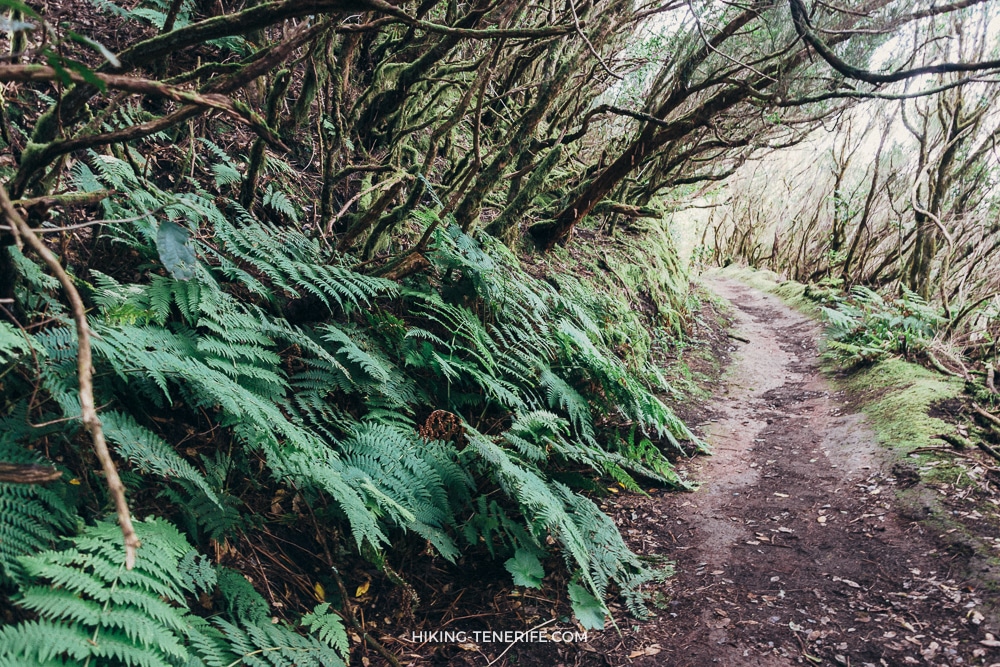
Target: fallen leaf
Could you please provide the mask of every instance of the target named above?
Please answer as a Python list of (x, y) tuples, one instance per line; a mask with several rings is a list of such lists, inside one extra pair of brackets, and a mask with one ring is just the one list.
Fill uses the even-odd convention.
[(360, 597), (364, 595), (369, 589), (371, 581), (367, 581), (357, 587), (355, 597)]
[(776, 492), (774, 492), (773, 495), (780, 498), (787, 498), (790, 496), (787, 494)]

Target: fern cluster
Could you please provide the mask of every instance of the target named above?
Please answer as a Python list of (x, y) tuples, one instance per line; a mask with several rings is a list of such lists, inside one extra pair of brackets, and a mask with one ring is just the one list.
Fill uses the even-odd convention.
[[(611, 588), (623, 591), (635, 613), (642, 613), (639, 586), (664, 572), (641, 561), (627, 548), (614, 525), (582, 491), (604, 475), (637, 492), (647, 483), (685, 487), (658, 443), (683, 452), (681, 441), (700, 444), (657, 396), (614, 335), (602, 329), (606, 303), (570, 280), (552, 283), (527, 275), (507, 248), (487, 237), (476, 241), (452, 225), (440, 224), (433, 237), (430, 271), (400, 284), (353, 271), (348, 262), (299, 229), (259, 220), (233, 200), (190, 183), (184, 192), (167, 193), (136, 174), (126, 160), (94, 153), (73, 168), (79, 190), (111, 189), (130, 194), (103, 202), (107, 216), (137, 218), (133, 225), (106, 230), (100, 242), (131, 253), (140, 272), (89, 272), (81, 283), (91, 304), (96, 393), (107, 438), (125, 468), (123, 476), (137, 502), (162, 517), (142, 524), (139, 568), (131, 573), (120, 569), (111, 525), (101, 523), (72, 538), (82, 521), (73, 502), (106, 503), (93, 484), (82, 484), (77, 499), (71, 474), (49, 488), (0, 486), (0, 575), (20, 587), (20, 605), (38, 618), (3, 631), (7, 661), (53, 665), (92, 657), (110, 665), (337, 664), (346, 643), (336, 616), (325, 606), (304, 618), (298, 630), (270, 623), (271, 611), (242, 576), (208, 566), (194, 549), (254, 528), (239, 490), (250, 484), (290, 492), (309, 505), (329, 508), (318, 514), (332, 534), (348, 535), (355, 548), (378, 563), (396, 535), (412, 533), (449, 561), (481, 545), (500, 558), (520, 553), (522, 563), (539, 562), (556, 543), (573, 575), (573, 605), (596, 626)], [(76, 336), (45, 274), (19, 255), (22, 278), (18, 297), (24, 309), (47, 308), (53, 320), (33, 333), (0, 326), (0, 358), (15, 371), (6, 389), (3, 419), (24, 425), (31, 420), (56, 424), (45, 431), (23, 426), (0, 438), (4, 458), (41, 461), (37, 446), (43, 437), (69, 444), (79, 433), (75, 378)], [(191, 595), (220, 588), (223, 614), (206, 622), (188, 609)], [(181, 273), (173, 270), (161, 246), (168, 241), (198, 259)], [(226, 186), (233, 164), (208, 146), (217, 185)], [(313, 315), (290, 322), (289, 311), (305, 300)], [(169, 221), (187, 231), (165, 240), (157, 231)], [(450, 431), (435, 431), (432, 414), (449, 414)], [(296, 216), (275, 193), (268, 200), (293, 222)], [(622, 444), (622, 430), (640, 434), (640, 446)], [(60, 637), (47, 648), (37, 642), (46, 632)], [(70, 472), (90, 481), (81, 466)]]
[(872, 362), (893, 354), (909, 355), (920, 351), (928, 345), (937, 330), (945, 321), (937, 309), (904, 286), (899, 299), (887, 299), (863, 286), (854, 286), (847, 298), (839, 298), (834, 308), (822, 307), (823, 318), (827, 323), (827, 345), (829, 353), (842, 360), (853, 363)]
[[(240, 664), (262, 667), (343, 667), (348, 637), (338, 619), (324, 604), (302, 619), (302, 625), (318, 631), (311, 635), (300, 634), (289, 626), (271, 623), (266, 603), (240, 575), (223, 570), (223, 576), (196, 554), (185, 538), (168, 522), (157, 518), (136, 525), (142, 544), (135, 568), (125, 569), (119, 531), (113, 523), (98, 523), (73, 539), (70, 548), (20, 557), (25, 581), (16, 605), (34, 614), (36, 619), (0, 628), (0, 666), (15, 667), (98, 664), (109, 667), (128, 666), (155, 667), (223, 667)], [(226, 613), (209, 621), (190, 613), (187, 597), (219, 587), (223, 597), (240, 602), (229, 604)]]

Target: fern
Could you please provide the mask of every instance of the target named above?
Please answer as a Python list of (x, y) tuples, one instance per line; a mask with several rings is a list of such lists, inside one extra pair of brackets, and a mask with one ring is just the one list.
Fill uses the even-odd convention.
[(169, 524), (159, 520), (136, 524), (142, 544), (134, 570), (126, 570), (118, 526), (109, 523), (99, 524), (73, 540), (74, 546), (62, 552), (49, 552), (21, 558), (21, 562), (31, 583), (23, 589), (18, 605), (37, 614), (40, 619), (0, 629), (0, 655), (9, 660), (44, 663), (57, 659), (70, 659), (81, 664), (93, 660), (108, 666), (123, 665), (160, 666), (187, 662), (190, 656), (184, 645), (186, 607), (177, 562), (190, 548), (182, 536)]
[(590, 410), (590, 406), (584, 397), (566, 382), (552, 372), (550, 368), (542, 367), (539, 382), (546, 390), (546, 394), (549, 406), (565, 410), (577, 431), (584, 440), (592, 441), (594, 437), (593, 419)]
[(413, 432), (382, 424), (358, 424), (350, 438), (341, 444), (341, 451), (348, 469), (347, 478), (367, 491), (370, 501), (389, 514), (397, 524), (403, 525), (424, 537), (447, 559), (454, 560), (459, 552), (445, 529), (454, 523), (453, 509), (466, 501), (473, 482), (467, 472), (457, 465), (441, 442), (422, 443)]
[(139, 425), (130, 416), (114, 411), (102, 414), (104, 431), (109, 441), (117, 445), (118, 454), (130, 461), (140, 472), (151, 472), (169, 480), (180, 479), (188, 482), (221, 508), (221, 501), (202, 475), (189, 463), (178, 455), (174, 450), (155, 434)]
[(6, 584), (23, 578), (23, 571), (18, 559), (23, 556), (32, 555), (52, 547), (59, 537), (70, 530), (75, 518), (59, 495), (51, 490), (34, 485), (0, 483), (0, 584)]
[[(468, 546), (483, 544), (495, 555), (541, 554), (557, 543), (575, 580), (600, 600), (616, 586), (639, 609), (641, 584), (659, 576), (626, 548), (613, 525), (591, 501), (556, 479), (591, 486), (602, 475), (640, 491), (639, 478), (678, 488), (684, 485), (653, 441), (698, 443), (617, 347), (622, 340), (601, 330), (615, 309), (581, 289), (554, 286), (525, 274), (507, 248), (488, 239), (480, 244), (450, 224), (436, 229), (432, 274), (409, 281), (406, 288), (350, 270), (347, 257), (331, 256), (318, 241), (298, 231), (261, 222), (233, 201), (218, 198), (192, 181), (172, 194), (143, 181), (123, 159), (92, 154), (73, 169), (79, 189), (110, 188), (127, 194), (103, 202), (109, 216), (139, 216), (151, 209), (203, 231), (193, 278), (184, 282), (161, 275), (152, 219), (106, 232), (138, 257), (140, 278), (90, 272), (95, 384), (109, 441), (129, 467), (124, 476), (146, 503), (160, 497), (192, 538), (220, 540), (257, 520), (226, 490), (230, 480), (272, 493), (284, 486), (323, 508), (325, 523), (377, 564), (400, 533), (416, 534), (446, 559), (457, 560)], [(87, 539), (64, 552), (47, 552), (75, 521), (68, 509), (62, 519), (0, 558), (34, 591), (25, 598), (45, 628), (23, 625), (23, 637), (47, 629), (63, 637), (55, 654), (25, 649), (7, 660), (68, 661), (85, 654), (112, 664), (269, 665), (341, 664), (346, 646), (337, 615), (321, 605), (298, 626), (271, 623), (269, 607), (240, 572), (212, 567), (182, 540), (161, 556), (149, 551), (139, 570), (155, 589), (112, 567), (113, 528), (86, 529)], [(73, 437), (79, 412), (75, 383), (76, 339), (56, 299), (51, 302), (52, 323), (28, 338), (0, 328), (0, 355), (19, 367), (16, 405), (27, 405), (30, 352), (37, 356), (41, 392), (60, 433)], [(11, 533), (29, 531), (27, 521), (53, 509), (60, 496), (15, 497)], [(142, 607), (132, 611), (151, 616), (132, 625), (100, 615), (112, 588)], [(319, 323), (293, 326), (281, 315), (298, 298), (326, 306)], [(18, 264), (38, 308), (56, 287), (23, 256)], [(155, 427), (157, 412), (188, 433), (212, 433), (196, 443), (199, 459), (180, 450), (173, 430)], [(460, 428), (443, 438), (418, 423), (436, 411), (450, 412)], [(224, 612), (208, 622), (186, 611), (194, 594), (218, 600)], [(203, 143), (204, 163), (218, 177), (235, 168), (218, 146)], [(15, 571), (24, 555), (68, 567), (30, 573)], [(145, 594), (153, 594), (182, 620), (178, 626), (162, 609), (154, 615)], [(76, 642), (97, 632), (101, 652)], [(265, 205), (287, 215), (282, 200), (272, 195)], [(73, 570), (79, 587), (67, 586)]]
[(268, 185), (263, 198), (263, 205), (289, 218), (293, 223), (299, 223), (298, 213), (288, 196), (282, 191), (275, 188), (273, 183)]
[(849, 363), (869, 363), (893, 354), (910, 354), (926, 347), (936, 331), (945, 321), (937, 311), (917, 295), (904, 287), (900, 299), (886, 299), (872, 290), (861, 286), (857, 286), (852, 289), (848, 299), (837, 302), (835, 308), (822, 307), (822, 315), (827, 324), (827, 354)]
[(342, 623), (340, 617), (332, 613), (328, 603), (324, 603), (315, 607), (313, 611), (302, 618), (302, 625), (309, 628), (315, 634), (317, 638), (336, 650), (346, 660), (348, 656), (348, 638)]
[(295, 296), (300, 296), (299, 289), (318, 298), (325, 304), (351, 307), (369, 303), (372, 298), (393, 293), (396, 288), (395, 284), (385, 280), (369, 277), (323, 261), (318, 243), (293, 230), (285, 228), (281, 229), (254, 220), (247, 211), (234, 202), (230, 202), (229, 207), (244, 224), (238, 228), (224, 218), (215, 222), (216, 233), (224, 248), (224, 254), (212, 248), (206, 248), (206, 252), (224, 262), (223, 270), (247, 285), (255, 292), (269, 294), (266, 287), (257, 278), (232, 264), (233, 259), (245, 263), (264, 276), (277, 287)]
[[(70, 532), (77, 519), (66, 500), (66, 488), (64, 482), (58, 481), (48, 485), (0, 483), (0, 585), (6, 585), (22, 579), (23, 571), (18, 559), (50, 548), (64, 535)], [(0, 462), (27, 465), (52, 465), (37, 452), (28, 450), (23, 444), (31, 438), (50, 434), (54, 428), (37, 429), (29, 426), (22, 403), (6, 418), (0, 418)]]
[(12, 325), (4, 321), (0, 321), (0, 364), (7, 364), (26, 354), (30, 354), (33, 349), (30, 337), (26, 334)]
[[(62, 551), (50, 551), (20, 559), (29, 582), (23, 589), (17, 605), (36, 614), (38, 619), (0, 628), (0, 664), (86, 664), (170, 667), (185, 665), (251, 665), (317, 667), (342, 667), (347, 650), (347, 637), (337, 617), (321, 606), (303, 619), (303, 629), (315, 629), (316, 636), (300, 634), (291, 626), (271, 624), (268, 606), (240, 574), (224, 569), (217, 573), (203, 558), (197, 557), (179, 531), (161, 519), (153, 519), (135, 524), (142, 543), (134, 570), (125, 570), (118, 526), (110, 523), (98, 524), (72, 540), (74, 546)], [(216, 618), (212, 625), (189, 613), (184, 594), (213, 589), (219, 585), (230, 619)]]

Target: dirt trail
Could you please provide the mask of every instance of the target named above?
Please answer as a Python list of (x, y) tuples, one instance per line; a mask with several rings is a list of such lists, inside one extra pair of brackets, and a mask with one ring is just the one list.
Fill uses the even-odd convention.
[(860, 415), (854, 414), (818, 373), (816, 324), (773, 298), (736, 282), (713, 280), (708, 287), (734, 304), (737, 334), (749, 343), (736, 342), (732, 368), (713, 406), (714, 417), (703, 429), (715, 455), (694, 460), (689, 475), (703, 484), (697, 493), (623, 499), (609, 506), (637, 552), (668, 555), (679, 568), (656, 612), (657, 618), (626, 633), (624, 640), (605, 632), (596, 645), (611, 664), (690, 666), (879, 665), (1000, 665), (1000, 641), (994, 641), (983, 604), (993, 594), (964, 579), (966, 556), (954, 553), (898, 505), (893, 491), (912, 482), (904, 467), (891, 467)]

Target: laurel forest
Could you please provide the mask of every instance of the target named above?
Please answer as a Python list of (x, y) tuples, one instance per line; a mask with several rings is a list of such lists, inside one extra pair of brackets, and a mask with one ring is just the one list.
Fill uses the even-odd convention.
[[(606, 494), (689, 490), (674, 464), (706, 448), (677, 415), (686, 395), (664, 371), (664, 360), (698, 337), (701, 297), (689, 289), (687, 241), (675, 220), (708, 210), (695, 262), (741, 261), (813, 281), (864, 286), (865, 308), (839, 311), (845, 354), (896, 353), (894, 336), (860, 340), (868, 305), (901, 295), (917, 339), (947, 330), (965, 355), (992, 373), (997, 351), (997, 57), (995, 2), (874, 2), (569, 0), (562, 1), (208, 0), (0, 0), (0, 184), (0, 665), (335, 666), (363, 658), (397, 664), (406, 649), (388, 640), (426, 613), (420, 580), (428, 570), (457, 581), (473, 566), (523, 595), (536, 588), (566, 605), (579, 629), (594, 630), (648, 615), (649, 587), (671, 574), (669, 562), (637, 557), (600, 504)], [(372, 585), (394, 605), (395, 619), (365, 618), (362, 600)], [(832, 154), (793, 173), (780, 155)]]

